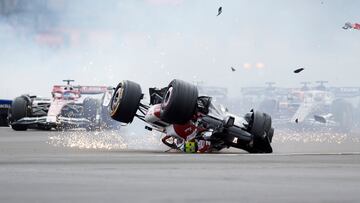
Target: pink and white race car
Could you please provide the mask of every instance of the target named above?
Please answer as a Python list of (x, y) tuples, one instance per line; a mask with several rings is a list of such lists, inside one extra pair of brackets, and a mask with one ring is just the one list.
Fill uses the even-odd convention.
[(102, 86), (76, 86), (69, 84), (74, 80), (63, 80), (68, 83), (65, 85), (57, 85), (53, 86), (52, 94), (52, 98), (50, 99), (27, 95), (23, 95), (18, 97), (13, 100), (12, 105), (9, 111), (9, 121), (11, 126), (14, 130), (21, 131), (30, 128), (49, 130), (53, 128), (59, 129), (74, 128), (78, 128), (95, 129), (107, 127), (113, 127), (114, 123), (110, 117), (108, 111), (108, 107), (112, 95), (114, 91), (112, 87)]

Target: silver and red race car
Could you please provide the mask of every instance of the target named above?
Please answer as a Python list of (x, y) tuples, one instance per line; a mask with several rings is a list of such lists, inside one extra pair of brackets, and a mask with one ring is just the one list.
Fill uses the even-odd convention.
[(74, 80), (63, 80), (68, 83), (65, 85), (57, 85), (53, 86), (52, 94), (52, 98), (50, 99), (27, 95), (23, 95), (18, 97), (13, 100), (12, 105), (9, 111), (9, 123), (14, 130), (21, 131), (31, 128), (49, 130), (53, 128), (59, 129), (76, 128), (85, 128), (90, 130), (111, 127), (116, 123), (109, 117), (108, 106), (114, 90), (113, 87), (101, 86), (76, 86), (69, 84)]
[(110, 114), (113, 119), (126, 124), (131, 123), (135, 116), (148, 124), (145, 129), (158, 131), (165, 134), (164, 138), (162, 139), (163, 143), (171, 148), (188, 152), (212, 152), (231, 147), (239, 148), (251, 153), (272, 153), (271, 143), (274, 131), (272, 124), (271, 117), (267, 114), (252, 110), (243, 117), (236, 116), (228, 112), (226, 108), (217, 104), (208, 96), (199, 96), (197, 87), (194, 85), (175, 78), (167, 87), (159, 89), (155, 88), (149, 88), (150, 100), (149, 104), (145, 104), (141, 101), (144, 97), (140, 85), (134, 82), (126, 80), (119, 83), (116, 88), (110, 104)]

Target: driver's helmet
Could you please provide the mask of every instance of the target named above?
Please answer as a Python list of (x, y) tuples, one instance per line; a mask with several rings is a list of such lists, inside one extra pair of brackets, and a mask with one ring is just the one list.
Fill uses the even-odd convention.
[(63, 94), (63, 98), (66, 100), (72, 100), (76, 98), (77, 97), (76, 93), (75, 93), (71, 91), (64, 91)]

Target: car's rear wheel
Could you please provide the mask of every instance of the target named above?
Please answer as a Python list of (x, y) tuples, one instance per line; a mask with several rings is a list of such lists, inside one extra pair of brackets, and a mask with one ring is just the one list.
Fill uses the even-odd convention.
[(252, 146), (246, 149), (249, 153), (272, 153), (272, 148), (270, 144), (274, 133), (274, 129), (272, 127), (272, 122), (271, 118), (268, 114), (256, 111), (253, 111), (253, 114), (251, 115), (250, 124), (250, 131), (249, 131), (253, 136), (253, 141)]
[(111, 100), (110, 107), (110, 115), (113, 119), (123, 123), (131, 123), (133, 120), (136, 114), (136, 112), (140, 104), (140, 100), (142, 99), (142, 93), (140, 85), (136, 83), (131, 81), (126, 80), (121, 82), (120, 82), (116, 88)]
[[(13, 102), (12, 101), (11, 112), (11, 118), (12, 122), (17, 121), (22, 118), (30, 116), (31, 110), (31, 101), (25, 96), (21, 96), (16, 98), (15, 98)], [(11, 124), (12, 129), (16, 130), (17, 131), (23, 131), (27, 130), (27, 125), (19, 124)]]
[(181, 80), (176, 79), (172, 81), (168, 86), (167, 91), (165, 95), (161, 104), (161, 119), (169, 123), (176, 124), (185, 124), (191, 119), (195, 112), (196, 108), (198, 95), (198, 91), (196, 86)]
[(252, 115), (251, 126), (250, 133), (254, 135), (256, 137), (265, 138), (266, 135), (269, 130), (270, 130), (272, 123), (271, 117), (268, 114), (257, 111), (254, 111)]

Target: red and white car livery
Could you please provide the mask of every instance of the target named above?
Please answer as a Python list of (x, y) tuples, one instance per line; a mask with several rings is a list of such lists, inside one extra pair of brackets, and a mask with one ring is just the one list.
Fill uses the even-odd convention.
[(164, 144), (171, 148), (188, 152), (209, 152), (220, 150), (224, 148), (233, 147), (242, 149), (252, 153), (272, 153), (271, 143), (274, 131), (271, 125), (271, 117), (264, 113), (251, 111), (243, 117), (239, 117), (227, 112), (227, 109), (214, 103), (211, 97), (198, 95), (198, 91), (196, 86), (181, 80), (174, 80), (166, 87), (161, 89), (149, 88), (150, 99), (150, 103), (146, 104), (142, 103), (143, 96), (140, 85), (131, 81), (124, 81), (120, 82), (115, 91), (111, 100), (110, 109), (110, 114), (113, 119), (123, 123), (131, 123), (135, 116), (148, 124), (145, 128), (149, 130), (156, 130), (165, 134), (162, 140)]

